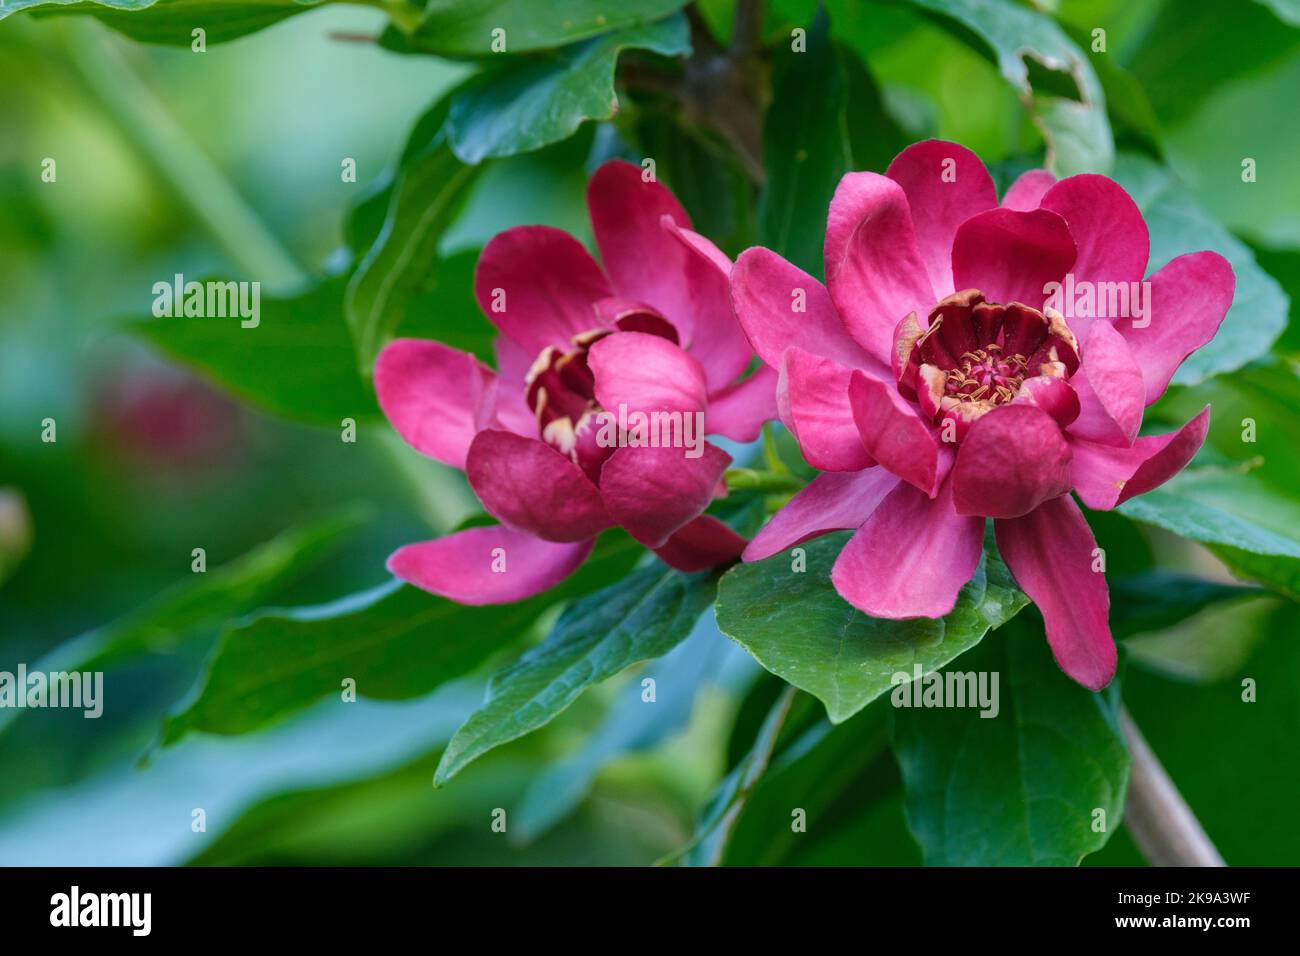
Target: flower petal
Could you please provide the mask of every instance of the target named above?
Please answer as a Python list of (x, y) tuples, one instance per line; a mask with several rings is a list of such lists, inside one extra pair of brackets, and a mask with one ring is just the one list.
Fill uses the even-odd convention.
[(697, 361), (678, 346), (661, 337), (639, 332), (618, 332), (604, 337), (592, 345), (588, 354), (588, 363), (595, 377), (595, 394), (601, 405), (611, 413), (617, 413), (620, 405), (625, 405), (629, 411), (703, 411), (707, 404), (707, 388), (703, 371)]
[(710, 443), (705, 443), (700, 457), (690, 459), (682, 448), (621, 447), (605, 462), (601, 473), (600, 490), (609, 513), (636, 539), (651, 548), (661, 548), (672, 535), (703, 512), (713, 499), (731, 456)]
[(1051, 173), (1044, 169), (1031, 169), (1020, 175), (1008, 189), (1001, 203), (1001, 207), (1019, 211), (1026, 211), (1037, 208), (1043, 196), (1057, 180)]
[(1106, 686), (1114, 675), (1118, 655), (1108, 625), (1109, 596), (1104, 574), (1092, 571), (1096, 542), (1078, 506), (1066, 495), (1045, 503), (1024, 517), (994, 521), (998, 550), (1021, 588), (1032, 598), (1045, 620), (1047, 638), (1059, 667), (1072, 679), (1095, 692)]
[(757, 438), (764, 423), (777, 418), (776, 391), (780, 374), (773, 368), (764, 364), (748, 377), (709, 396), (705, 430), (709, 434), (719, 434), (737, 441), (748, 442)]
[(753, 538), (743, 555), (745, 562), (761, 560), (815, 537), (838, 530), (855, 529), (862, 525), (879, 504), (899, 483), (899, 479), (884, 468), (874, 467), (852, 472), (828, 472), (821, 474), (791, 498)]
[(484, 248), (475, 271), (475, 292), (481, 308), (492, 323), (532, 357), (548, 346), (567, 348), (573, 335), (593, 329), (597, 324), (593, 303), (612, 294), (610, 286), (598, 265), (579, 241), (562, 230), (544, 226), (519, 226), (495, 235)]
[(524, 393), (526, 378), (538, 355), (528, 352), (504, 335), (497, 335), (493, 344), (498, 375), (504, 385), (514, 389), (522, 397)]
[(1013, 404), (1028, 404), (1040, 408), (1049, 414), (1060, 428), (1064, 428), (1076, 420), (1080, 412), (1080, 400), (1074, 389), (1062, 375), (1039, 374), (1026, 379), (1013, 400)]
[(1150, 246), (1147, 226), (1135, 202), (1119, 184), (1104, 176), (1093, 174), (1080, 174), (1063, 179), (1050, 188), (1041, 200), (1040, 207), (1056, 212), (1065, 220), (1078, 251), (1071, 273), (1076, 283), (1090, 282), (1096, 295), (1093, 316), (1074, 316), (1072, 302), (1065, 301), (1062, 312), (1076, 335), (1083, 340), (1094, 317), (1114, 321), (1122, 316), (1107, 314), (1107, 303), (1111, 298), (1100, 284), (1140, 282), (1145, 274)]
[(814, 355), (832, 359), (847, 367), (861, 367), (869, 361), (867, 355), (845, 330), (826, 288), (813, 277), (766, 248), (754, 247), (743, 251), (734, 265), (730, 278), (731, 297), (736, 314), (754, 350), (764, 362), (774, 368), (780, 368), (782, 354), (791, 346), (797, 346)]
[(1141, 368), (1122, 336), (1107, 321), (1091, 324), (1083, 349), (1082, 364), (1070, 381), (1080, 400), (1080, 415), (1069, 427), (1070, 435), (1115, 446), (1128, 446), (1133, 443), (1142, 420), (1145, 392)]
[(849, 378), (853, 371), (830, 359), (814, 356), (795, 346), (785, 352), (778, 381), (777, 402), (784, 423), (794, 435), (807, 462), (815, 468), (826, 471), (857, 471), (874, 463), (864, 448), (854, 419), (849, 397)]
[(592, 176), (587, 189), (587, 202), (595, 239), (604, 267), (618, 295), (651, 305), (669, 319), (682, 333), (684, 342), (689, 342), (693, 334), (691, 292), (685, 279), (687, 265), (694, 256), (685, 245), (663, 228), (662, 217), (667, 216), (680, 227), (691, 228), (690, 218), (672, 193), (658, 180), (645, 181), (642, 168), (620, 160), (612, 160), (601, 165)]
[(848, 173), (840, 180), (831, 202), (824, 248), (827, 288), (848, 333), (877, 361), (888, 366), (896, 325), (910, 313), (926, 314), (937, 299), (919, 251), (908, 203), (902, 187), (887, 177), (871, 173)]
[(1047, 298), (1045, 287), (1049, 282), (1061, 282), (1075, 261), (1076, 248), (1065, 221), (1055, 213), (1041, 208), (1022, 212), (998, 207), (965, 220), (957, 230), (952, 250), (953, 275), (958, 289), (979, 289), (988, 301), (1003, 303), (1019, 302), (1041, 310)]
[(1131, 318), (1114, 324), (1127, 341), (1141, 369), (1145, 380), (1146, 404), (1150, 405), (1163, 394), (1171, 378), (1186, 357), (1213, 338), (1232, 303), (1235, 287), (1235, 274), (1227, 260), (1215, 252), (1203, 251), (1174, 258), (1149, 279), (1148, 315), (1139, 320), (1146, 326), (1139, 328)]
[(656, 555), (665, 563), (677, 570), (689, 573), (703, 570), (738, 559), (747, 544), (746, 540), (712, 515), (702, 514), (675, 532), (663, 546), (655, 549)]
[(469, 450), (466, 466), (468, 480), (487, 511), (508, 527), (551, 541), (564, 542), (580, 541), (593, 536), (611, 524), (597, 488), (571, 460), (544, 442), (497, 430), (484, 430), (476, 436)]
[(1158, 487), (1182, 470), (1192, 459), (1203, 444), (1208, 430), (1209, 405), (1177, 431), (1163, 435), (1139, 437), (1132, 447), (1118, 448), (1083, 440), (1072, 441), (1071, 481), (1078, 496), (1088, 507), (1097, 510), (1108, 510), (1129, 499)]
[(884, 499), (844, 548), (832, 569), (831, 580), (841, 597), (870, 616), (886, 618), (941, 617), (952, 610), (961, 587), (972, 577), (982, 554), (985, 519), (958, 515), (953, 509), (949, 481), (933, 499), (902, 481)]
[(954, 506), (959, 514), (1013, 519), (1028, 513), (1045, 501), (1067, 493), (1070, 487), (1070, 446), (1055, 421), (1042, 409), (1026, 404), (1010, 404), (993, 409), (972, 424), (961, 445), (951, 475)]
[(953, 292), (952, 251), (954, 236), (959, 225), (972, 216), (997, 206), (996, 190), (991, 177), (978, 155), (958, 144), (937, 139), (912, 144), (897, 155), (886, 171), (886, 176), (899, 183), (905, 193), (915, 232), (918, 250), (925, 266), (936, 297), (941, 298)]
[(932, 430), (898, 392), (894, 385), (872, 378), (860, 371), (854, 371), (848, 386), (849, 401), (861, 442), (871, 457), (885, 468), (931, 497), (937, 494), (952, 460), (951, 449), (940, 447)]
[(375, 388), (381, 409), (404, 440), (418, 451), (446, 464), (463, 470), (469, 445), (478, 431), (495, 424), (498, 382), (496, 375), (473, 356), (437, 342), (417, 339), (398, 339), (388, 344), (377, 358), (374, 373)]
[(662, 227), (690, 252), (683, 266), (683, 280), (688, 297), (690, 334), (689, 352), (703, 367), (710, 389), (722, 388), (746, 369), (754, 353), (732, 308), (728, 280), (732, 265), (729, 259), (708, 239), (688, 229), (681, 228), (666, 215), (661, 222)]
[(553, 587), (577, 569), (590, 553), (594, 545), (594, 539), (568, 543), (553, 543), (500, 526), (468, 529), (442, 538), (401, 547), (388, 558), (387, 567), (398, 578), (414, 586), (464, 605), (504, 604), (525, 599)]

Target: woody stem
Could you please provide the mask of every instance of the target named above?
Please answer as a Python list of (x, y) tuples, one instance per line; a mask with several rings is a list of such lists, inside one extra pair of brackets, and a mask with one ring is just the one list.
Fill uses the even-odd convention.
[(1156, 866), (1185, 866), (1220, 867), (1226, 864), (1139, 730), (1127, 710), (1122, 708), (1119, 720), (1131, 757), (1131, 772), (1125, 811), (1125, 822), (1135, 842), (1150, 864)]

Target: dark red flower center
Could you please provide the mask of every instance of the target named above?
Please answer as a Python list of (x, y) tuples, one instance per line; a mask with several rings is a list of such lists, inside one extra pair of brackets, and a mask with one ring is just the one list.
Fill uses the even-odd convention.
[(667, 319), (647, 307), (616, 300), (602, 300), (594, 304), (598, 320), (604, 324), (572, 336), (568, 350), (549, 345), (539, 353), (525, 378), (526, 402), (535, 415), (541, 439), (569, 457), (596, 481), (601, 464), (615, 449), (598, 447), (595, 441), (594, 417), (603, 410), (595, 394), (595, 378), (588, 361), (589, 349), (599, 340), (617, 331), (653, 334), (679, 344), (678, 332)]
[(1034, 401), (1034, 380), (1067, 379), (1079, 365), (1079, 348), (1063, 317), (1049, 309), (1039, 310), (1020, 303), (989, 303), (981, 292), (972, 289), (955, 293), (936, 304), (923, 328), (914, 312), (901, 322), (895, 337), (894, 365), (901, 393), (917, 402), (924, 416), (939, 426), (946, 441), (960, 442), (972, 423), (990, 410), (1014, 401)]
[(998, 404), (1008, 403), (1014, 398), (1026, 376), (1027, 359), (1022, 355), (1003, 356), (1001, 345), (990, 343), (974, 352), (963, 352), (960, 365), (948, 373), (945, 388), (946, 394), (962, 400), (976, 401), (985, 400)]

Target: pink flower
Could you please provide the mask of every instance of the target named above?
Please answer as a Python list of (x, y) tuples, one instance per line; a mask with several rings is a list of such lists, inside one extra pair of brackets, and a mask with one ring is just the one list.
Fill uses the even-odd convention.
[(1160, 397), (1181, 361), (1213, 337), (1232, 301), (1235, 280), (1229, 263), (1211, 251), (1177, 257), (1150, 277), (1144, 315), (1124, 317), (1105, 306), (1094, 320), (1082, 298), (1059, 301), (1065, 316), (1049, 307), (1051, 283), (1119, 295), (1117, 283), (1141, 283), (1148, 263), (1149, 235), (1140, 211), (1122, 187), (1100, 175), (1077, 175), (1058, 182), (1042, 169), (1023, 174), (998, 206), (993, 181), (976, 155), (955, 143), (928, 141), (908, 147), (883, 175), (851, 172), (842, 179), (831, 202), (825, 246), (826, 287), (767, 249), (748, 249), (738, 258), (730, 281), (736, 314), (762, 360), (780, 371), (777, 407), (810, 464), (825, 471), (777, 513), (743, 553), (754, 561), (831, 530), (857, 529), (832, 568), (833, 583), (843, 598), (870, 615), (895, 619), (944, 616), (980, 560), (986, 518), (992, 517), (1000, 554), (1045, 618), (1049, 643), (1061, 668), (1082, 685), (1099, 690), (1113, 677), (1117, 656), (1108, 625), (1109, 597), (1103, 574), (1094, 572), (1096, 543), (1070, 490), (1091, 509), (1109, 509), (1166, 481), (1187, 464), (1205, 440), (1209, 408), (1173, 434), (1137, 438), (1144, 408)]
[(603, 164), (588, 185), (588, 205), (603, 269), (576, 238), (552, 227), (526, 226), (506, 230), (488, 242), (478, 264), (474, 287), (481, 307), (498, 329), (496, 372), (470, 355), (434, 341), (403, 339), (390, 343), (376, 360), (375, 384), (382, 411), (407, 442), (428, 456), (463, 470), (486, 510), (502, 523), (404, 547), (390, 556), (388, 567), (399, 579), (465, 604), (505, 603), (531, 596), (562, 581), (587, 558), (598, 532), (619, 524), (673, 567), (691, 572), (738, 557), (746, 542), (704, 511), (719, 490), (730, 455), (699, 437), (695, 447), (633, 447), (600, 440), (605, 416), (678, 413), (684, 428), (703, 420), (703, 431), (745, 441), (754, 439), (765, 420), (774, 417), (775, 373), (765, 368), (740, 382), (753, 353), (731, 310), (726, 279), (732, 263), (711, 243), (690, 229), (690, 220), (670, 191), (657, 182), (644, 182), (639, 168), (619, 161)]

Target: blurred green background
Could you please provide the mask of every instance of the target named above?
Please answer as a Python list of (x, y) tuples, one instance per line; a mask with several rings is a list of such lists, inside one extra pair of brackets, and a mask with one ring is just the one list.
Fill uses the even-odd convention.
[[(478, 510), (462, 479), (410, 451), (382, 424), (363, 424), (353, 445), (334, 429), (299, 425), (258, 411), (154, 351), (126, 327), (150, 309), (153, 283), (177, 273), (261, 279), (265, 296), (346, 267), (344, 216), (391, 168), (414, 121), (468, 69), (433, 57), (397, 55), (351, 37), (376, 35), (386, 21), (378, 10), (327, 5), (206, 53), (138, 45), (90, 18), (13, 16), (0, 24), (0, 546), (0, 671), (35, 662), (189, 580), (192, 548), (204, 547), (210, 570), (233, 562), (290, 529), (314, 529), (299, 566), (262, 583), (239, 612), (322, 603), (385, 583), (384, 557), (396, 546), (449, 530)], [(442, 746), (482, 697), (484, 679), (470, 676), (413, 701), (326, 701), (254, 734), (228, 738), (198, 734), (156, 751), (159, 722), (190, 693), (227, 617), (195, 612), (189, 626), (151, 635), (149, 645), (110, 661), (104, 718), (47, 709), (0, 723), (0, 864), (317, 864), (650, 863), (680, 847), (779, 688), (705, 619), (688, 642), (656, 666), (689, 690), (644, 728), (626, 715), (640, 692), (636, 673), (599, 687), (547, 728), (488, 755), (440, 791), (429, 785)], [(1300, 126), (1293, 120), (1300, 79), (1300, 32), (1265, 3), (1063, 2), (1044, 4), (1084, 47), (1094, 26), (1107, 27), (1106, 83), (1117, 144), (1162, 155), (1199, 203), (1253, 250), (1294, 301), (1300, 292)], [(1300, 657), (1291, 605), (1249, 592), (1131, 645), (1124, 698), (1229, 863), (1293, 863), (1300, 858), (1299, 771), (1292, 745), (1300, 734)], [(891, 756), (863, 746), (878, 706), (833, 731), (824, 726), (771, 773), (741, 825), (730, 862), (917, 863)], [(1017, 95), (988, 60), (912, 9), (832, 4), (832, 18), (879, 82), (890, 117), (910, 140), (939, 135), (975, 148), (1000, 175), (1039, 161), (1043, 145)], [(545, 221), (588, 238), (582, 195), (590, 157), (603, 149), (604, 126), (546, 150), (502, 161), (487, 171), (441, 248), (464, 266), (438, 307), (464, 309), (473, 251), (500, 228)], [(1215, 450), (1227, 460), (1264, 456), (1261, 478), (1294, 497), (1300, 476), (1293, 414), (1300, 329), (1294, 317), (1268, 360), (1172, 396), (1160, 408), (1169, 419), (1216, 401)], [(1225, 579), (1221, 565), (1200, 548), (1109, 515), (1096, 526), (1119, 571), (1143, 572), (1151, 563)], [(775, 807), (821, 805), (826, 826), (790, 842), (787, 814), (763, 827), (763, 799)], [(723, 223), (729, 253), (756, 241), (747, 216), (692, 208), (698, 219)], [(1275, 425), (1262, 448), (1241, 449), (1236, 422), (1248, 414)], [(1255, 709), (1237, 707), (1241, 675), (1273, 676)], [(1140, 863), (1124, 833), (1088, 862)], [(535, 823), (504, 838), (489, 827), (498, 806)], [(804, 21), (808, 4), (775, 5), (771, 26)], [(732, 10), (727, 2), (702, 5), (709, 23), (725, 28)], [(1258, 160), (1259, 183), (1240, 182), (1241, 157)], [(356, 159), (358, 183), (340, 182), (342, 158)], [(41, 181), (44, 158), (57, 159), (57, 183)], [(45, 418), (57, 421), (57, 443), (40, 441)], [(194, 807), (206, 810), (206, 833), (190, 828)], [(693, 207), (691, 186), (665, 177)]]

